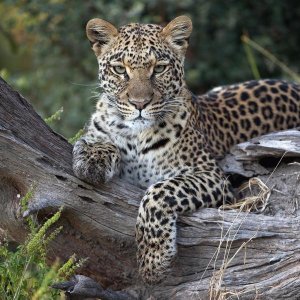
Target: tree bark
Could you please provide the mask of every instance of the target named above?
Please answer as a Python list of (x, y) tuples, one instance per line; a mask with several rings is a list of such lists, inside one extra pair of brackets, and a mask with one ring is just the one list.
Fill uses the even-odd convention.
[[(96, 280), (102, 287), (117, 290), (126, 289), (135, 299), (230, 299), (292, 299), (296, 299), (300, 293), (300, 241), (299, 237), (300, 223), (298, 204), (300, 166), (296, 164), (285, 164), (279, 167), (270, 175), (273, 169), (265, 165), (261, 166), (258, 157), (256, 163), (262, 169), (250, 171), (246, 170), (237, 173), (247, 177), (266, 173), (261, 178), (272, 192), (265, 213), (252, 213), (235, 210), (203, 209), (195, 213), (180, 217), (178, 224), (178, 254), (172, 270), (165, 281), (155, 287), (143, 284), (137, 273), (134, 236), (135, 221), (140, 200), (143, 194), (142, 190), (118, 179), (106, 185), (96, 188), (76, 178), (72, 171), (71, 163), (72, 157), (71, 153), (72, 147), (65, 139), (50, 129), (22, 96), (11, 88), (1, 78), (0, 83), (0, 228), (6, 231), (11, 239), (20, 243), (24, 241), (27, 231), (20, 208), (20, 199), (31, 187), (34, 192), (27, 213), (37, 213), (40, 220), (60, 207), (64, 207), (60, 222), (64, 227), (63, 231), (50, 246), (49, 257), (51, 261), (57, 256), (64, 260), (74, 253), (89, 260), (79, 272)], [(236, 160), (242, 171), (247, 160), (247, 154), (245, 160)], [(297, 135), (297, 151), (293, 148), (293, 156), (299, 156), (299, 139)]]

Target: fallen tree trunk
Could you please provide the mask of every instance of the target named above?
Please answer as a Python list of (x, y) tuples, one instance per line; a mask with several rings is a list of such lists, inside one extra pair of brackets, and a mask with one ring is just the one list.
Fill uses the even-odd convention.
[(295, 128), (295, 129), (271, 133), (260, 137), (254, 138), (249, 141), (233, 146), (230, 152), (220, 163), (224, 171), (230, 173), (239, 174), (248, 177), (252, 177), (258, 175), (262, 175), (269, 174), (271, 170), (267, 170), (260, 161), (261, 159), (265, 159), (265, 161), (276, 158), (281, 158), (280, 159), (291, 157), (293, 158), (300, 157), (300, 129)]
[[(165, 281), (158, 285), (150, 287), (143, 284), (138, 276), (135, 255), (134, 229), (138, 206), (143, 193), (141, 189), (116, 179), (109, 184), (96, 188), (75, 178), (71, 166), (71, 145), (62, 137), (50, 129), (21, 95), (11, 89), (4, 81), (0, 80), (0, 228), (6, 231), (10, 238), (18, 242), (22, 242), (27, 232), (20, 209), (20, 198), (32, 187), (34, 192), (27, 214), (37, 212), (40, 218), (64, 206), (61, 222), (64, 227), (63, 231), (51, 245), (48, 258), (53, 260), (55, 256), (65, 259), (74, 253), (81, 257), (89, 257), (88, 261), (80, 273), (96, 280), (103, 287), (116, 290), (127, 289), (135, 299), (170, 299), (224, 299), (230, 296), (234, 299), (254, 299), (257, 295), (262, 299), (296, 299), (300, 292), (300, 240), (299, 236), (300, 226), (299, 210), (297, 205), (298, 189), (298, 176), (300, 169), (299, 165), (284, 166), (267, 183), (269, 188), (278, 185), (269, 200), (268, 215), (229, 210), (206, 209), (181, 217), (178, 224), (178, 255), (171, 272)], [(292, 210), (285, 209), (290, 196)], [(277, 208), (282, 212), (278, 215)]]

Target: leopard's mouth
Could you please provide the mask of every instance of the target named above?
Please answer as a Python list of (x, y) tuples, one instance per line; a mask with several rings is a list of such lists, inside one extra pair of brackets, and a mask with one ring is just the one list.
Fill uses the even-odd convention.
[(153, 118), (151, 118), (151, 116), (147, 114), (144, 110), (140, 110), (138, 114), (138, 116), (137, 116), (130, 121), (136, 122), (140, 122), (145, 123), (153, 122)]
[(146, 119), (140, 115), (133, 120), (134, 121), (145, 121), (148, 119)]
[(149, 126), (153, 123), (153, 120), (142, 117), (143, 116), (139, 116), (137, 117), (131, 121), (133, 124), (137, 124)]

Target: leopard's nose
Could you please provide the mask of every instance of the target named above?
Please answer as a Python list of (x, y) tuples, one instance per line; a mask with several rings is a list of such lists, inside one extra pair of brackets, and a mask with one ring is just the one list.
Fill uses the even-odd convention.
[(136, 109), (141, 110), (145, 108), (151, 101), (151, 99), (135, 100), (132, 99), (128, 100), (130, 104), (133, 104), (131, 105), (135, 106)]

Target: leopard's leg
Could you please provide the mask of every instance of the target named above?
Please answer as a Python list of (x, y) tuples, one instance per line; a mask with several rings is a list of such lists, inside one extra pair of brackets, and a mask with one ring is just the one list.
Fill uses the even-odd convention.
[(176, 221), (179, 214), (194, 211), (202, 207), (214, 207), (225, 202), (231, 202), (234, 198), (229, 182), (217, 168), (213, 168), (210, 170), (202, 170), (198, 168), (183, 169), (177, 176), (157, 183), (151, 186), (146, 192), (141, 202), (138, 215), (136, 227), (136, 238), (138, 249), (137, 256), (140, 274), (145, 282), (152, 283), (156, 283), (163, 279), (166, 272), (170, 267), (172, 261), (176, 253)]
[(95, 185), (109, 181), (113, 176), (119, 174), (121, 156), (119, 148), (113, 144), (107, 134), (99, 129), (99, 124), (95, 125), (95, 121), (93, 118), (85, 135), (76, 142), (73, 149), (73, 169), (76, 176), (81, 179)]

